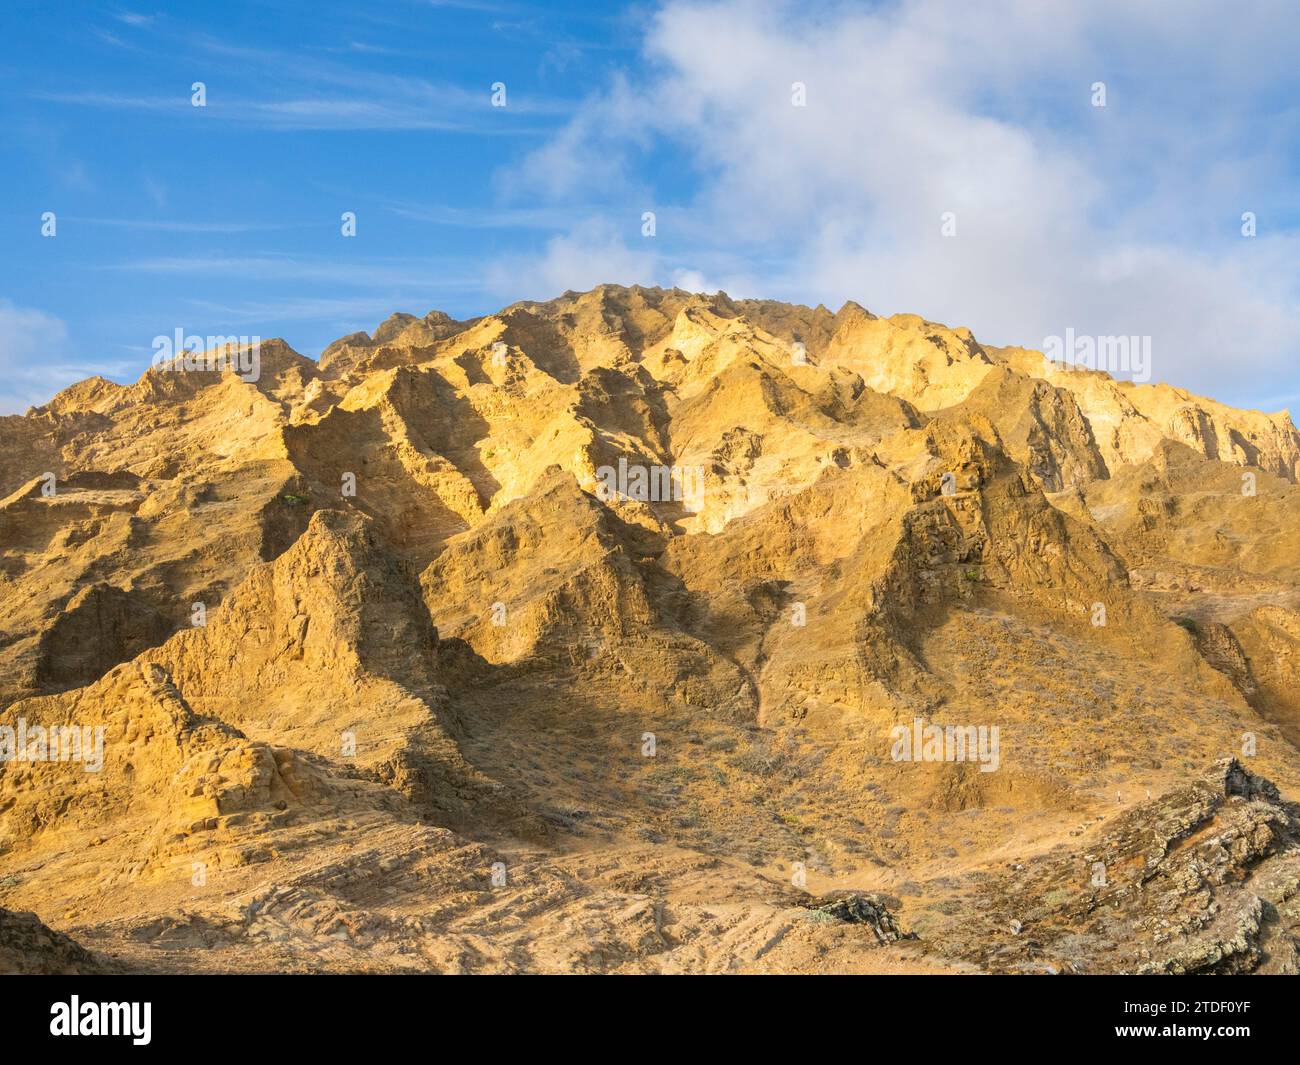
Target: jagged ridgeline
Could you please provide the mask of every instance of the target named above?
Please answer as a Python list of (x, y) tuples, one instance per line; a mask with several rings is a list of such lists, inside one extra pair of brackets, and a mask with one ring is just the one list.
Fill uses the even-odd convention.
[[(1295, 971), (1295, 798), (1300, 769), (1300, 435), (1287, 414), (1236, 410), (1163, 384), (1132, 384), (906, 314), (881, 319), (852, 302), (836, 311), (667, 290), (606, 286), (468, 321), (398, 314), (307, 359), (278, 339), (155, 366), (130, 386), (92, 378), (0, 427), (0, 900), (0, 917), (51, 952), (48, 969), (567, 971)], [(1094, 898), (1124, 926), (1122, 936), (1098, 927)]]

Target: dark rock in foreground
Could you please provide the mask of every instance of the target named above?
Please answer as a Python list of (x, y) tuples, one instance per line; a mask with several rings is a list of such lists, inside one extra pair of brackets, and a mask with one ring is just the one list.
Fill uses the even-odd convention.
[(1236, 759), (1222, 759), (1199, 779), (1128, 811), (1102, 825), (1071, 854), (1061, 848), (983, 883), (973, 900), (974, 914), (966, 910), (936, 945), (946, 954), (975, 962), (992, 972), (1226, 974), (1251, 973), (1300, 974), (1300, 818), (1296, 806), (1282, 801), (1274, 784), (1249, 772)]
[(34, 913), (16, 912), (0, 908), (0, 975), (84, 975), (114, 972), (111, 964), (86, 949), (67, 936), (48, 928)]

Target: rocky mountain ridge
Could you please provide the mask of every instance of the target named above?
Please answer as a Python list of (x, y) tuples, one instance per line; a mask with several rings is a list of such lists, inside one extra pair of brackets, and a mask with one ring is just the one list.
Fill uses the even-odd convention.
[[(1094, 832), (1128, 840), (1162, 802), (1194, 807), (1207, 767), (1236, 756), (1222, 793), (1284, 805), (1300, 781), (1300, 435), (1287, 415), (1234, 410), (1165, 385), (1126, 384), (909, 315), (881, 318), (850, 302), (838, 311), (667, 290), (604, 286), (468, 321), (403, 315), (335, 342), (314, 362), (276, 340), (260, 344), (258, 378), (156, 366), (131, 386), (93, 378), (0, 425), (0, 755), (6, 728), (103, 729), (102, 771), (71, 758), (0, 759), (0, 906), (31, 911), (115, 963), (166, 970), (233, 969), (508, 971), (1060, 971), (1072, 956), (1079, 971), (1295, 971), (1291, 814), (1225, 806), (1190, 832), (1236, 833), (1280, 871), (1247, 892), (1234, 865), (1206, 890), (1180, 864), (1160, 898), (1132, 892), (1118, 903), (1133, 928), (1192, 903), (1243, 913), (1244, 947), (1182, 925), (1180, 953), (1108, 947), (1068, 894), (1090, 884)], [(894, 755), (897, 728), (998, 736), (997, 762)], [(1049, 912), (987, 901), (1043, 892), (1063, 900)], [(958, 928), (971, 913), (991, 915), (974, 941)], [(1051, 926), (1031, 942), (1003, 928)], [(1007, 861), (1043, 873), (1003, 878)]]

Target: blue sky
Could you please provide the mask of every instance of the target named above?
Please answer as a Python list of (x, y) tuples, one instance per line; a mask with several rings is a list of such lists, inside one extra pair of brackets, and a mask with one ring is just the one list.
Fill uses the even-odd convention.
[[(605, 281), (671, 285), (837, 306), (849, 297), (880, 313), (907, 311), (972, 328), (982, 340), (1035, 347), (1063, 332), (1151, 335), (1155, 377), (1239, 404), (1278, 410), (1300, 398), (1300, 78), (1294, 58), (1300, 22), (1296, 4), (1180, 2), (974, 5), (917, 0), (880, 4), (706, 3), (616, 4), (412, 3), (5, 4), (0, 48), (5, 164), (0, 171), (0, 412), (19, 411), (91, 372), (131, 381), (148, 365), (153, 337), (174, 332), (282, 336), (306, 355), (397, 310), (471, 315)], [(342, 212), (357, 213), (357, 237), (340, 235)], [(56, 213), (57, 236), (41, 236), (41, 215)], [(491, 107), (492, 83), (506, 84), (506, 107)], [(190, 104), (195, 81), (206, 84), (207, 107)], [(1256, 214), (1257, 236), (1241, 235), (1244, 211)], [(656, 212), (655, 235), (642, 235), (643, 212)], [(1106, 107), (1093, 106), (1097, 81), (1106, 84)], [(805, 86), (806, 106), (793, 106), (793, 83)]]

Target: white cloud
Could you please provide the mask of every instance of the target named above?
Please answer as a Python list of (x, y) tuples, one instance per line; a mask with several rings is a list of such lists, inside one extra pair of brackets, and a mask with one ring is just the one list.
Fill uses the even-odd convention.
[(20, 307), (5, 299), (0, 299), (0, 415), (22, 413), (27, 407), (44, 403), (58, 390), (92, 374), (93, 370), (72, 364), (67, 360), (68, 334), (65, 324), (59, 318), (37, 309)]
[(656, 257), (650, 249), (627, 248), (615, 229), (607, 221), (588, 219), (568, 234), (554, 237), (547, 241), (543, 254), (537, 258), (509, 255), (487, 265), (486, 282), (489, 291), (510, 302), (520, 299), (549, 299), (565, 289), (585, 290), (602, 283), (634, 284), (655, 272)]
[(705, 275), (693, 270), (678, 269), (673, 272), (672, 282), (673, 286), (692, 292), (715, 292), (721, 287), (711, 282)]
[[(677, 210), (661, 209), (654, 253), (585, 224), (550, 242), (531, 272), (561, 288), (587, 286), (602, 263), (644, 282), (669, 284), (685, 270), (705, 275), (737, 294), (836, 304), (851, 297), (882, 313), (908, 311), (970, 327), (986, 342), (1034, 345), (1072, 325), (1078, 333), (1152, 335), (1155, 377), (1229, 398), (1278, 396), (1300, 354), (1300, 288), (1294, 267), (1300, 236), (1276, 226), (1299, 147), (1277, 107), (1298, 89), (1289, 43), (1300, 38), (1300, 8), (1250, 1), (1227, 10), (1206, 0), (1131, 5), (1114, 1), (1045, 5), (1024, 0), (966, 6), (922, 0), (868, 7), (674, 0), (646, 28), (644, 72), (592, 97), (568, 125), (500, 182), (503, 190), (553, 203), (623, 200), (632, 214), (656, 200), (644, 179), (662, 151), (680, 152), (692, 192)], [(1243, 210), (1261, 211), (1259, 237), (1239, 236)], [(1107, 107), (1090, 106), (1094, 81), (1107, 85)], [(807, 107), (791, 105), (793, 82), (806, 84)], [(940, 234), (944, 211), (956, 215), (956, 236)]]

